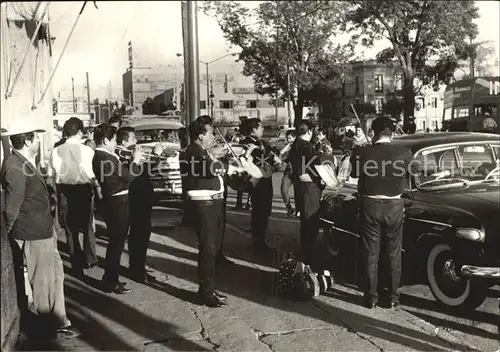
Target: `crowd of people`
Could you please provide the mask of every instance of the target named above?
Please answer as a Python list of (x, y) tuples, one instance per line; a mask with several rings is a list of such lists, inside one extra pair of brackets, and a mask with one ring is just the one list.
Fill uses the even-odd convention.
[[(57, 246), (56, 220), (65, 232), (73, 275), (79, 277), (97, 265), (94, 211), (95, 207), (105, 220), (109, 240), (106, 251), (101, 287), (106, 293), (126, 294), (132, 291), (120, 277), (121, 254), (128, 238), (130, 278), (145, 285), (156, 280), (146, 269), (145, 263), (150, 235), (154, 192), (149, 176), (156, 162), (154, 158), (163, 154), (161, 143), (156, 146), (146, 162), (132, 128), (122, 126), (119, 117), (97, 126), (84, 138), (83, 121), (73, 116), (63, 124), (63, 139), (54, 146), (45, 174), (41, 173), (35, 162), (39, 149), (38, 130), (25, 123), (8, 132), (13, 150), (2, 167), (2, 187), (5, 192), (4, 214), (6, 231), (22, 252), (33, 296), (33, 310), (43, 319), (44, 329), (50, 328), (53, 333), (71, 338), (80, 335), (66, 316), (63, 284), (64, 274), (62, 261)], [(376, 264), (380, 237), (387, 237), (393, 252), (389, 253), (392, 273), (391, 306), (396, 305), (400, 271), (402, 209), (401, 192), (403, 180), (397, 179), (387, 180), (354, 174), (352, 165), (358, 147), (365, 145), (371, 159), (407, 157), (406, 152), (390, 145), (395, 126), (389, 119), (379, 118), (372, 123), (374, 145), (358, 126), (341, 137), (342, 156), (339, 161), (333, 156), (328, 131), (315, 128), (309, 121), (303, 120), (287, 134), (287, 145), (278, 153), (263, 138), (264, 127), (259, 118), (243, 119), (239, 129), (239, 142), (248, 149), (236, 165), (216, 155), (212, 148), (215, 144), (213, 120), (208, 116), (200, 116), (188, 126), (191, 144), (180, 153), (181, 164), (190, 166), (182, 169), (185, 209), (189, 209), (193, 219), (190, 223), (198, 237), (199, 302), (209, 307), (223, 306), (226, 297), (215, 288), (215, 265), (233, 263), (223, 255), (227, 189), (227, 178), (250, 175), (251, 221), (254, 255), (265, 256), (273, 252), (266, 239), (273, 198), (272, 174), (284, 168), (281, 184), (281, 192), (289, 215), (300, 218), (300, 258), (306, 264), (312, 263), (314, 243), (319, 230), (319, 210), (324, 182), (312, 166), (329, 161), (341, 183), (351, 176), (361, 179), (361, 196), (364, 200), (361, 217), (366, 234), (363, 240), (367, 278), (366, 299), (368, 307), (376, 304)], [(390, 210), (392, 217), (379, 216), (381, 207)], [(290, 192), (293, 187), (295, 204), (291, 204)], [(117, 148), (130, 151), (125, 157)], [(83, 235), (83, 249), (79, 236)]]

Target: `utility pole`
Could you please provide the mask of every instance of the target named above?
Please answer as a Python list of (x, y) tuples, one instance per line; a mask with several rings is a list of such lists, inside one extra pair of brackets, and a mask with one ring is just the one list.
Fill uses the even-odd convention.
[(190, 122), (194, 121), (200, 113), (199, 105), (200, 103), (199, 64), (198, 38), (197, 7), (197, 1), (187, 1), (187, 18), (188, 56), (185, 58), (188, 62), (188, 81), (189, 85), (188, 102), (189, 107), (188, 111), (189, 117), (188, 116)]
[(72, 82), (72, 99), (73, 109), (73, 113), (76, 113), (75, 95), (74, 84), (74, 79), (73, 77), (71, 78)]
[[(277, 71), (278, 73), (279, 65), (279, 61), (278, 63), (279, 55), (279, 41), (278, 43), (279, 37), (279, 27), (277, 27), (276, 34), (276, 59)], [(275, 94), (275, 116), (276, 124), (278, 121), (278, 117), (279, 119), (278, 113), (279, 109), (278, 108), (278, 101), (279, 89), (277, 86)]]
[(111, 107), (111, 95), (112, 91), (111, 80), (109, 81), (109, 85), (108, 102), (108, 122), (111, 117), (112, 114), (110, 113), (112, 112)]
[(89, 79), (89, 75), (87, 71), (86, 73), (86, 85), (87, 93), (88, 109), (88, 113), (91, 118), (91, 120), (93, 120), (91, 114), (91, 109), (90, 94)]
[[(214, 97), (213, 88), (213, 83), (211, 78), (210, 80), (210, 97), (209, 97), (211, 101), (210, 108), (211, 106), (210, 114), (212, 118), (213, 120), (214, 118), (214, 100), (213, 102)], [(208, 88), (208, 83), (207, 86)]]
[(288, 124), (290, 128), (292, 126), (291, 111), (291, 102), (290, 81), (290, 77), (289, 56), (289, 52), (288, 54), (289, 48), (289, 43), (288, 28), (287, 26), (286, 35), (286, 48), (287, 54), (286, 52), (287, 61), (286, 59), (287, 83), (287, 110)]
[[(210, 108), (209, 87), (209, 66), (208, 62), (205, 62), (206, 70), (206, 81), (207, 101), (206, 105), (207, 107), (207, 114), (210, 110), (211, 112)], [(212, 115), (213, 113), (213, 108), (212, 110)], [(210, 83), (211, 85), (211, 81), (210, 79)], [(212, 118), (214, 117), (212, 116), (211, 116)], [(212, 90), (213, 92), (213, 89)]]
[(470, 38), (470, 74), (471, 78), (474, 78), (475, 76), (474, 70), (475, 64), (475, 57), (476, 51), (473, 45), (473, 40), (471, 36)]

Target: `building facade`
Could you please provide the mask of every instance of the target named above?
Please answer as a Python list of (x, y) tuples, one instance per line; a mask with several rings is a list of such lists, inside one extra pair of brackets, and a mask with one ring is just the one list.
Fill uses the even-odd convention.
[(135, 111), (140, 113), (143, 104), (148, 98), (152, 99), (166, 90), (174, 88), (179, 79), (175, 69), (169, 66), (156, 66), (158, 67), (136, 68), (130, 68), (122, 75), (123, 91), (123, 98), (129, 105), (134, 107)]
[(204, 73), (200, 75), (200, 108), (202, 114), (207, 114), (214, 117), (215, 121), (219, 123), (238, 124), (240, 116), (246, 116), (249, 118), (259, 118), (267, 124), (283, 124), (287, 122), (287, 111), (283, 102), (279, 102), (278, 107), (275, 107), (272, 101), (272, 97), (268, 95), (260, 95), (255, 91), (253, 78), (242, 75), (243, 67), (241, 64), (231, 64), (224, 67), (220, 66), (209, 72), (209, 77)]
[[(382, 112), (383, 104), (387, 101), (387, 97), (394, 93), (397, 96), (402, 96), (403, 80), (403, 72), (397, 63), (380, 63), (374, 60), (351, 62), (351, 72), (346, 78), (344, 85), (339, 90), (335, 97), (332, 110), (334, 115), (327, 118), (339, 119), (353, 114), (350, 105), (360, 106), (366, 103), (373, 105), (377, 113)], [(432, 89), (423, 87), (416, 99), (415, 111), (414, 115), (416, 120), (417, 130), (436, 129), (440, 128), (442, 119), (444, 96), (444, 87), (437, 92)]]
[[(287, 111), (284, 103), (280, 101), (278, 109), (272, 104), (270, 95), (260, 95), (255, 92), (253, 79), (242, 74), (243, 65), (232, 62), (225, 64), (209, 67), (208, 76), (205, 70), (200, 70), (200, 106), (201, 114), (212, 115), (217, 123), (239, 124), (239, 116), (258, 117), (267, 123), (276, 123), (283, 124), (288, 120)], [(149, 68), (130, 68), (122, 75), (124, 100), (134, 107), (136, 113), (141, 114), (143, 105), (146, 100), (152, 101), (159, 106), (169, 106), (173, 104), (180, 110), (185, 97), (180, 97), (183, 91), (182, 86), (184, 79), (180, 66), (173, 66)]]

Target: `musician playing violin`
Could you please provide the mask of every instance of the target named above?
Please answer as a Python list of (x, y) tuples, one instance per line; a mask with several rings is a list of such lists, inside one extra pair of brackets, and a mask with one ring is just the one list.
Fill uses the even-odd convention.
[(198, 263), (199, 295), (201, 303), (209, 307), (218, 307), (225, 305), (224, 300), (227, 298), (215, 289), (215, 276), (216, 256), (219, 250), (223, 226), (223, 205), (224, 181), (222, 176), (227, 173), (242, 172), (242, 168), (226, 164), (216, 159), (209, 150), (214, 143), (212, 120), (209, 116), (201, 116), (191, 123), (189, 130), (191, 143), (182, 155), (181, 163), (183, 171), (187, 171), (183, 185), (186, 196), (186, 200), (189, 204), (188, 209), (193, 214), (194, 220), (190, 222), (197, 235), (199, 248), (198, 257)]
[(242, 131), (247, 137), (240, 142), (243, 144), (257, 146), (252, 152), (253, 162), (262, 172), (263, 177), (256, 181), (251, 192), (251, 200), (252, 204), (251, 215), (251, 221), (253, 244), (254, 253), (265, 254), (270, 252), (270, 248), (266, 243), (265, 239), (268, 225), (268, 221), (272, 208), (273, 193), (272, 174), (275, 169), (275, 161), (280, 159), (272, 153), (271, 148), (268, 143), (262, 140), (264, 128), (260, 119), (256, 118), (251, 118), (242, 123)]

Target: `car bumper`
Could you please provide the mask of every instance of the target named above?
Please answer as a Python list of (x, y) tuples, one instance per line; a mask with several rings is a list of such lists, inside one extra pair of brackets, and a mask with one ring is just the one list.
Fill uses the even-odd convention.
[(485, 267), (481, 266), (463, 265), (461, 269), (461, 275), (465, 277), (473, 278), (488, 279), (500, 280), (500, 267)]

